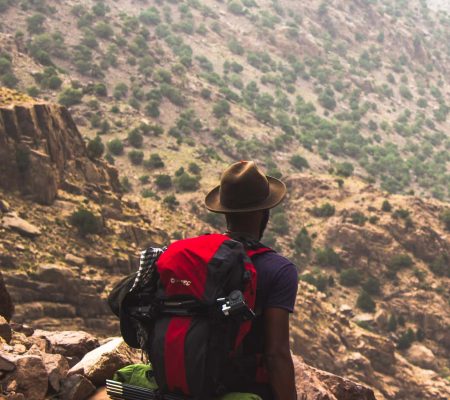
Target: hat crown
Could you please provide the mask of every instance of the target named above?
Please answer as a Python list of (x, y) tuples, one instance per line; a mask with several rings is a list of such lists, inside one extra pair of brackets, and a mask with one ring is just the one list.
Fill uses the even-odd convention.
[(270, 192), (269, 182), (266, 176), (260, 172), (256, 165), (253, 161), (242, 161), (232, 165), (224, 171), (221, 178), (219, 195), (221, 204), (229, 208), (239, 208), (246, 207), (263, 202), (269, 196)]

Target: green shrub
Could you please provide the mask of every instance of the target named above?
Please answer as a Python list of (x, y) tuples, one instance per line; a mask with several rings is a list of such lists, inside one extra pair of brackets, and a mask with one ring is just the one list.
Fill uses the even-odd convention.
[(341, 265), (341, 260), (339, 256), (334, 250), (333, 248), (329, 247), (324, 247), (326, 248), (316, 250), (316, 261), (318, 265), (326, 267), (332, 267), (339, 268)]
[(165, 174), (159, 174), (161, 175), (157, 175), (155, 181), (156, 186), (160, 189), (169, 189), (172, 185), (172, 180), (170, 176)]
[(42, 33), (44, 32), (44, 28), (45, 16), (41, 14), (35, 14), (27, 18), (27, 29), (30, 34), (37, 34)]
[(205, 217), (205, 222), (206, 222), (211, 225), (215, 228), (223, 231), (225, 227), (225, 220), (223, 216), (223, 215), (216, 213), (208, 212)]
[(289, 224), (285, 213), (283, 212), (279, 212), (275, 214), (274, 214), (271, 219), (271, 227), (273, 231), (280, 235), (285, 235), (289, 233)]
[(376, 307), (376, 305), (369, 293), (368, 293), (364, 290), (362, 290), (359, 295), (356, 303), (357, 307), (366, 312), (370, 312), (371, 313), (375, 311)]
[(100, 158), (103, 154), (105, 150), (105, 146), (102, 141), (100, 136), (97, 136), (93, 139), (89, 140), (87, 147), (87, 151), (88, 157), (92, 159), (96, 159)]
[(293, 155), (290, 159), (290, 164), (300, 171), (304, 169), (305, 168), (309, 168), (309, 164), (307, 160), (303, 157), (299, 155)]
[(359, 212), (354, 212), (350, 214), (351, 223), (353, 224), (361, 226), (365, 225), (367, 218), (363, 213)]
[(408, 100), (412, 100), (413, 98), (413, 96), (411, 92), (407, 86), (403, 85), (401, 85), (399, 89), (400, 95), (404, 98)]
[(143, 135), (138, 131), (140, 130), (136, 128), (134, 129), (128, 133), (128, 143), (132, 146), (136, 148), (141, 148), (143, 144)]
[(120, 155), (122, 155), (124, 151), (124, 146), (121, 140), (117, 138), (108, 142), (107, 146), (110, 153), (117, 156)]
[(442, 254), (434, 259), (432, 263), (430, 265), (430, 270), (437, 276), (446, 277), (450, 277), (450, 257), (445, 254)]
[(105, 39), (109, 39), (110, 38), (114, 35), (114, 31), (113, 30), (109, 24), (105, 22), (100, 22), (96, 24), (95, 24), (93, 28), (95, 33), (101, 38)]
[(325, 292), (329, 281), (327, 277), (319, 272), (315, 272), (317, 273), (309, 273), (303, 274), (299, 276), (299, 280), (302, 281), (306, 282), (314, 286), (320, 291)]
[(330, 217), (334, 215), (335, 213), (335, 206), (329, 203), (325, 203), (318, 207), (314, 207), (312, 210), (312, 214), (316, 217)]
[(354, 169), (353, 165), (349, 162), (344, 162), (336, 165), (336, 173), (337, 175), (345, 177), (349, 177), (353, 174), (354, 170)]
[(410, 218), (410, 211), (402, 208), (395, 210), (393, 214), (392, 213), (393, 218), (407, 219)]
[(0, 12), (4, 12), (8, 9), (11, 4), (9, 0), (0, 0)]
[(234, 38), (233, 38), (228, 42), (228, 46), (231, 52), (237, 55), (243, 55), (245, 52), (244, 47)]
[(450, 231), (450, 208), (449, 208), (445, 210), (444, 210), (441, 215), (440, 218), (441, 220), (444, 224), (445, 229), (448, 231)]
[(139, 177), (139, 180), (141, 184), (148, 184), (150, 180), (150, 179), (149, 175), (143, 175)]
[(121, 82), (123, 83), (119, 83), (115, 86), (113, 94), (115, 99), (118, 100), (127, 96), (128, 91), (128, 87), (125, 83)]
[(184, 192), (197, 190), (199, 187), (199, 178), (195, 176), (189, 175), (188, 173), (184, 172), (183, 173), (175, 178), (175, 185), (177, 189)]
[(388, 200), (384, 200), (382, 204), (381, 210), (385, 212), (391, 212), (392, 208), (392, 206)]
[(319, 96), (318, 99), (320, 104), (326, 109), (331, 111), (335, 109), (337, 105), (334, 95), (334, 91), (330, 88), (328, 88), (322, 92)]
[(195, 175), (200, 175), (201, 171), (201, 169), (199, 165), (194, 162), (190, 162), (188, 168), (189, 172), (190, 172)]
[(144, 154), (142, 151), (138, 150), (132, 150), (128, 153), (128, 157), (130, 161), (133, 165), (138, 165), (142, 164), (144, 156)]
[(394, 256), (390, 259), (390, 260), (387, 265), (389, 270), (393, 272), (397, 272), (402, 269), (411, 267), (413, 265), (413, 261), (409, 255), (405, 254), (399, 254)]
[(144, 166), (149, 169), (152, 169), (163, 168), (165, 165), (159, 154), (155, 153), (152, 153), (149, 157), (149, 159), (144, 161)]
[(130, 192), (132, 188), (132, 185), (127, 176), (123, 176), (120, 181), (121, 185), (122, 191), (126, 193)]
[(343, 286), (347, 286), (350, 287), (359, 285), (361, 283), (362, 279), (361, 275), (359, 271), (353, 268), (349, 268), (351, 269), (346, 269), (341, 272), (339, 278), (340, 282)]
[(12, 89), (17, 87), (18, 82), (19, 84), (19, 79), (17, 78), (13, 72), (8, 72), (2, 76), (1, 77), (2, 84), (7, 87)]
[(297, 235), (294, 241), (295, 251), (299, 254), (304, 254), (308, 255), (311, 251), (312, 247), (312, 240), (307, 231), (306, 228), (302, 228), (302, 229)]
[(415, 340), (416, 339), (414, 331), (410, 328), (409, 328), (404, 332), (402, 333), (398, 340), (397, 344), (397, 348), (400, 350), (405, 350), (409, 348)]
[(156, 193), (151, 190), (151, 189), (146, 188), (141, 191), (141, 196), (144, 198), (159, 198)]
[(101, 230), (101, 223), (99, 218), (95, 216), (92, 212), (84, 208), (80, 208), (71, 214), (69, 218), (69, 223), (75, 227), (80, 235), (84, 237), (89, 234), (98, 234)]
[(235, 0), (232, 0), (228, 5), (228, 11), (236, 15), (240, 15), (244, 14), (244, 9), (242, 5), (239, 1)]
[(381, 286), (380, 282), (377, 278), (371, 277), (369, 277), (366, 282), (362, 285), (362, 287), (365, 291), (371, 295), (380, 295), (381, 291)]
[(83, 95), (82, 89), (66, 88), (59, 96), (58, 100), (61, 105), (68, 107), (81, 103)]
[(214, 105), (213, 109), (213, 113), (216, 118), (222, 118), (226, 116), (226, 115), (230, 113), (230, 105), (227, 100), (221, 99)]
[(174, 194), (166, 196), (163, 200), (163, 204), (169, 208), (170, 210), (174, 211), (179, 205), (180, 204), (176, 198)]
[(159, 106), (160, 103), (159, 102), (155, 100), (152, 100), (148, 102), (145, 107), (145, 111), (146, 115), (151, 116), (149, 117), (155, 118), (159, 117), (160, 113)]
[(203, 88), (200, 93), (201, 97), (206, 100), (210, 100), (211, 98), (211, 90), (207, 89), (208, 88)]

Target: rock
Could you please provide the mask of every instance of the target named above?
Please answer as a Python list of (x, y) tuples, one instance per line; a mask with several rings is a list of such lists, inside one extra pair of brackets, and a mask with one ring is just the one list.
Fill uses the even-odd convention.
[(11, 298), (6, 288), (1, 271), (0, 272), (0, 316), (2, 316), (8, 321), (10, 320), (12, 316), (14, 311), (14, 307), (12, 303)]
[(48, 389), (48, 375), (44, 364), (42, 360), (39, 356), (29, 355), (11, 357), (10, 360), (14, 363), (15, 367), (14, 371), (9, 374), (6, 379), (6, 387), (8, 392), (8, 387), (13, 388), (13, 392), (22, 393), (27, 400), (44, 400)]
[(12, 336), (12, 332), (11, 327), (8, 323), (4, 317), (0, 316), (0, 338), (3, 338), (8, 344), (11, 340)]
[(347, 304), (342, 304), (339, 309), (340, 313), (348, 317), (352, 317), (353, 315), (353, 308)]
[(43, 360), (48, 376), (50, 386), (54, 391), (59, 392), (61, 385), (61, 381), (66, 378), (69, 367), (68, 361), (62, 356), (58, 354), (48, 354), (44, 353), (42, 356)]
[(79, 357), (80, 359), (87, 353), (95, 348), (99, 345), (98, 339), (88, 333), (81, 331), (60, 331), (52, 332), (41, 330), (36, 330), (33, 335), (33, 336), (45, 338), (50, 344), (50, 352), (57, 353), (67, 357)]
[(5, 213), (6, 213), (10, 211), (10, 207), (9, 203), (4, 200), (0, 199), (0, 212)]
[(105, 388), (104, 387), (99, 389), (87, 400), (110, 400), (110, 398), (107, 393)]
[(75, 374), (63, 380), (61, 387), (61, 400), (83, 400), (88, 398), (91, 394), (95, 392), (96, 388), (88, 379), (81, 375), (77, 375)]
[(388, 323), (389, 315), (387, 311), (383, 309), (379, 309), (375, 314), (373, 318), (378, 327), (382, 329), (386, 329)]
[(14, 214), (8, 214), (2, 218), (2, 222), (1, 222), (4, 227), (16, 231), (20, 234), (25, 237), (34, 238), (42, 234), (39, 228)]
[(115, 338), (87, 354), (84, 357), (80, 362), (70, 369), (69, 375), (76, 374), (80, 374), (86, 377), (97, 386), (103, 385), (107, 379), (111, 379), (114, 373), (119, 369), (127, 365), (135, 363), (139, 361), (139, 358), (137, 354), (125, 344), (122, 338)]
[(296, 382), (298, 398), (312, 400), (376, 400), (373, 391), (366, 387), (346, 379), (327, 372), (316, 369), (305, 364), (300, 357), (294, 356), (293, 358), (296, 376)]
[(86, 263), (85, 262), (84, 258), (78, 257), (74, 255), (70, 254), (66, 254), (65, 256), (65, 260), (68, 264), (76, 266), (82, 266)]
[(67, 267), (61, 265), (53, 264), (44, 264), (37, 267), (35, 274), (37, 280), (42, 282), (53, 283), (57, 282), (60, 285), (69, 281), (73, 280), (76, 276), (73, 270)]
[(408, 350), (406, 354), (407, 359), (412, 363), (422, 368), (429, 369), (436, 369), (437, 365), (436, 357), (430, 349), (423, 345), (418, 343), (413, 343), (411, 347)]
[(0, 371), (3, 372), (10, 372), (14, 370), (15, 369), (15, 365), (13, 361), (8, 357), (6, 353), (2, 353), (0, 350)]

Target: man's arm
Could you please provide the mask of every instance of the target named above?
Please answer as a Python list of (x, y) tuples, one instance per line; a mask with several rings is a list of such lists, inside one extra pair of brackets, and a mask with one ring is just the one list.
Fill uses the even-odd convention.
[(270, 379), (271, 386), (277, 400), (296, 400), (297, 396), (295, 382), (295, 375), (293, 363), (290, 351), (289, 338), (289, 311), (279, 308), (267, 308), (264, 313), (265, 353), (265, 357)]

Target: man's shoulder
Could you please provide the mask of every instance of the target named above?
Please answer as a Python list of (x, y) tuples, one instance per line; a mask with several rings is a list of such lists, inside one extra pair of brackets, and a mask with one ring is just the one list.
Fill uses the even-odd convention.
[(274, 250), (270, 250), (272, 251), (265, 252), (257, 256), (254, 263), (261, 264), (265, 264), (269, 265), (273, 268), (291, 269), (296, 270), (295, 264), (287, 258), (280, 254)]

